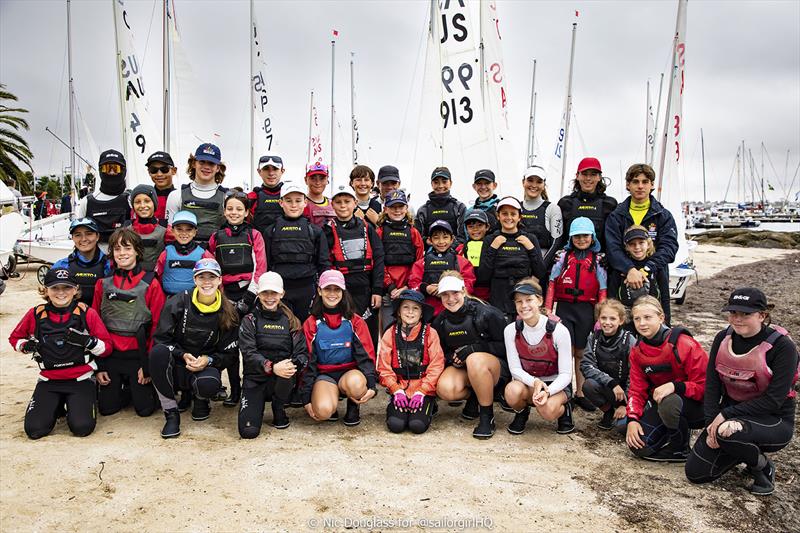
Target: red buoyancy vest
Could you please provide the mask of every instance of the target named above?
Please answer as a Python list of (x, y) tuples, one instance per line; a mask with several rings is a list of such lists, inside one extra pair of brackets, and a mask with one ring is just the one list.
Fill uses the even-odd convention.
[[(745, 354), (737, 354), (733, 352), (732, 343), (732, 327), (728, 328), (726, 335), (720, 344), (715, 361), (715, 368), (724, 386), (726, 395), (736, 401), (741, 402), (751, 400), (760, 396), (766, 391), (771, 381), (773, 373), (765, 361), (767, 353), (779, 338), (789, 334), (786, 330), (779, 326), (771, 326), (775, 331), (769, 335), (766, 339)], [(789, 399), (795, 397), (796, 393), (794, 386), (798, 379), (798, 374), (796, 370), (788, 395)]]
[(368, 235), (367, 223), (359, 219), (353, 228), (340, 228), (335, 221), (329, 222), (333, 237), (333, 244), (331, 248), (332, 260), (332, 267), (344, 274), (373, 270), (373, 251)]
[(599, 300), (600, 285), (596, 275), (596, 271), (598, 258), (596, 253), (591, 251), (582, 259), (577, 259), (573, 250), (569, 250), (566, 255), (561, 273), (555, 280), (555, 290), (554, 297), (555, 301), (575, 302), (588, 302), (595, 304)]
[(552, 316), (547, 319), (545, 334), (540, 342), (534, 345), (529, 344), (523, 334), (524, 322), (519, 318), (515, 323), (516, 332), (515, 339), (515, 344), (523, 370), (529, 374), (538, 378), (552, 376), (558, 373), (558, 353), (553, 341), (553, 332), (560, 319), (556, 316)]
[(653, 388), (672, 381), (685, 381), (687, 376), (680, 359), (677, 349), (678, 338), (682, 334), (692, 335), (687, 329), (678, 326), (671, 329), (665, 342), (659, 347), (652, 346), (640, 341), (631, 349), (630, 360), (632, 365), (636, 364), (640, 367)]

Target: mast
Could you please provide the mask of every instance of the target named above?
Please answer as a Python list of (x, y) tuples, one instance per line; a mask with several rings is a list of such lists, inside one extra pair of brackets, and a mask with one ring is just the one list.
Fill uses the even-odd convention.
[(571, 48), (570, 57), (569, 72), (567, 92), (567, 101), (565, 123), (564, 142), (563, 146), (562, 161), (561, 189), (560, 196), (564, 196), (564, 186), (566, 173), (568, 137), (571, 112), (573, 71), (575, 48), (577, 23), (573, 23)]
[(660, 112), (660, 107), (661, 103), (664, 73), (662, 72), (660, 76), (659, 90), (658, 95), (657, 106), (655, 116), (655, 121), (653, 131), (654, 140), (650, 147), (650, 152), (649, 157), (648, 164), (652, 166), (654, 161), (655, 142), (658, 130), (658, 123)]
[(532, 82), (531, 95), (531, 102), (529, 122), (527, 165), (529, 167), (533, 165), (535, 157), (535, 143), (534, 139), (536, 106), (536, 100), (535, 85), (537, 60), (533, 59), (533, 66)]
[(164, 151), (170, 153), (170, 98), (169, 94), (171, 89), (170, 78), (169, 49), (170, 49), (169, 40), (169, 24), (168, 20), (169, 14), (168, 0), (163, 0), (162, 21), (162, 68), (163, 90), (163, 141)]
[(125, 87), (121, 77), (121, 67), (122, 55), (120, 50), (118, 34), (119, 30), (116, 23), (117, 19), (118, 2), (114, 1), (113, 5), (115, 20), (114, 28), (115, 36), (116, 58), (117, 63), (116, 66), (118, 83), (119, 95), (120, 126), (122, 134), (122, 140), (123, 152), (126, 158), (128, 157), (127, 150), (127, 129), (125, 123), (125, 113), (124, 109), (125, 93)]
[(676, 54), (679, 35), (680, 7), (680, 2), (676, 23), (676, 28), (673, 41), (672, 54), (672, 58), (668, 91), (668, 96), (666, 105), (664, 134), (662, 140), (661, 154), (659, 171), (656, 177), (657, 181), (657, 198), (660, 202), (663, 182), (663, 175), (666, 157), (666, 148), (668, 139), (669, 129), (668, 125), (671, 108), (671, 99), (676, 67), (677, 54)]
[[(71, 189), (77, 191), (78, 170), (76, 166), (75, 139), (75, 100), (72, 70), (71, 24), (71, 1), (67, 0), (67, 26), (68, 48), (69, 109), (69, 133), (70, 155)], [(73, 203), (76, 201), (73, 193)]]
[(650, 109), (651, 105), (650, 98), (650, 84), (648, 78), (646, 85), (646, 118), (645, 125), (646, 123), (645, 140), (645, 163), (647, 160), (649, 150), (650, 120)]
[(253, 41), (256, 37), (254, 34), (255, 30), (254, 23), (254, 1), (250, 0), (249, 4), (250, 26), (250, 47), (249, 78), (251, 86), (249, 87), (250, 97), (250, 113), (249, 111), (250, 125), (250, 188), (253, 189), (255, 172), (254, 161), (254, 111), (256, 103), (255, 98), (255, 92), (252, 86), (254, 76), (253, 67)]
[(307, 150), (307, 164), (311, 162), (312, 139), (313, 124), (314, 98), (314, 93), (312, 89), (310, 97), (309, 127)]
[(706, 171), (704, 151), (704, 141), (703, 130), (701, 127), (701, 152), (702, 164), (703, 186), (703, 198), (704, 206), (707, 201), (706, 192)]
[(335, 39), (331, 39), (331, 119), (330, 132), (331, 130), (330, 143), (331, 146), (330, 151), (329, 178), (330, 182), (330, 190), (333, 191), (333, 183), (334, 179), (333, 174), (334, 166), (335, 126), (335, 102), (334, 98), (335, 78)]
[(351, 52), (350, 70), (351, 92), (350, 98), (351, 108), (351, 134), (352, 156), (352, 163), (354, 167), (357, 163), (357, 139), (356, 130), (357, 126), (354, 105), (354, 52)]
[(760, 181), (761, 189), (762, 209), (765, 209), (766, 205), (765, 191), (764, 186), (764, 176), (765, 172), (764, 163), (764, 156), (765, 146), (762, 140), (761, 145), (761, 179)]

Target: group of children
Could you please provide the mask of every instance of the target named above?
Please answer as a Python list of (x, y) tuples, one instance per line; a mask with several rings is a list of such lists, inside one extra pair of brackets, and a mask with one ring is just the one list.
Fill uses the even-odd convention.
[[(717, 375), (717, 401), (762, 402), (762, 408), (716, 410), (708, 444), (696, 457), (725, 452), (729, 464), (748, 463), (763, 494), (775, 467), (762, 453), (723, 447), (729, 435), (750, 431), (753, 422), (723, 425), (720, 416), (765, 415), (766, 402), (727, 392), (726, 386), (753, 379), (709, 365), (707, 354), (685, 329), (669, 325), (668, 294), (659, 270), (653, 271), (654, 241), (646, 227), (632, 223), (621, 237), (632, 271), (607, 270), (596, 219), (574, 216), (562, 238), (558, 211), (547, 199), (543, 172), (534, 166), (523, 178), (525, 200), (494, 196), (495, 176), (489, 169), (476, 172), (474, 187), (479, 196), (470, 211), (448, 194), (452, 177), (445, 166), (433, 170), (431, 198), (412, 218), (396, 167), (381, 167), (377, 177), (382, 203), (371, 196), (376, 177), (368, 167), (356, 166), (349, 181), (326, 198), (327, 168), (319, 163), (308, 168), (305, 187), (281, 180), (284, 161), (275, 155), (262, 157), (258, 169), (264, 183), (250, 194), (218, 190), (224, 170), (218, 148), (203, 144), (189, 160), (190, 176), (201, 180), (202, 202), (187, 187), (159, 197), (151, 187), (139, 186), (130, 192), (131, 220), (109, 234), (107, 257), (98, 245), (104, 231), (88, 211), (70, 225), (76, 251), (49, 271), (42, 288), (46, 303), (30, 309), (8, 339), (16, 350), (33, 354), (42, 372), (25, 418), (25, 431), (33, 439), (49, 434), (64, 409), (73, 434), (84, 436), (95, 428), (94, 402), (102, 415), (111, 415), (131, 403), (140, 417), (152, 414), (159, 403), (165, 415), (164, 439), (180, 435), (180, 412), (190, 410), (194, 421), (209, 418), (213, 399), (239, 408), (238, 423), (241, 438), (256, 438), (261, 431), (266, 403), (271, 403), (273, 428), (289, 427), (288, 407), (302, 407), (314, 421), (339, 420), (339, 399), (347, 399), (342, 423), (351, 427), (360, 423), (360, 406), (376, 396), (379, 384), (389, 395), (385, 423), (392, 432), (425, 433), (438, 409), (437, 399), (462, 406), (461, 417), (478, 421), (472, 436), (485, 440), (495, 433), (494, 403), (515, 415), (507, 430), (515, 436), (524, 432), (532, 407), (545, 420), (557, 422), (557, 433), (574, 432), (573, 406), (604, 412), (598, 427), (624, 431), (629, 448), (643, 459), (687, 463), (687, 476), (695, 482), (711, 480), (725, 472), (722, 467), (706, 472), (689, 454), (689, 429), (705, 427), (711, 406), (703, 403), (708, 373)], [(757, 393), (789, 398), (779, 414), (784, 423), (794, 416), (793, 380), (782, 378), (779, 393), (756, 372)], [(783, 349), (780, 365), (797, 370), (797, 351), (785, 333), (763, 340)], [(576, 188), (600, 172), (591, 160), (576, 179)], [(766, 452), (780, 448), (778, 440), (766, 428), (758, 438), (770, 440)], [(227, 370), (230, 395), (222, 385), (221, 371)], [(766, 301), (749, 315), (766, 312)], [(164, 219), (155, 215), (165, 200)], [(177, 196), (180, 209), (169, 208)]]

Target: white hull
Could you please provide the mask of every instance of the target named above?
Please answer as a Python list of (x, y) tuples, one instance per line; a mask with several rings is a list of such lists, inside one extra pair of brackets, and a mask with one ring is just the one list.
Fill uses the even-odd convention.
[(52, 264), (59, 260), (68, 256), (74, 249), (74, 242), (70, 239), (58, 239), (54, 240), (44, 239), (26, 242), (22, 241), (18, 241), (16, 252), (27, 257), (32, 260), (36, 260)]
[(37, 240), (41, 239), (54, 240), (69, 239), (69, 227), (71, 220), (71, 213), (64, 213), (38, 220), (31, 221), (28, 219), (24, 219), (25, 223), (24, 233), (18, 238), (22, 241)]

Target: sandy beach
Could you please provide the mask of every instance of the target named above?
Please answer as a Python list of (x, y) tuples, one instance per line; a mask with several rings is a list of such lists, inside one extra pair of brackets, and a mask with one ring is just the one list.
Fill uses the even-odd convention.
[[(129, 409), (110, 417), (99, 417), (96, 432), (83, 439), (71, 436), (62, 418), (50, 436), (31, 442), (23, 432), (23, 415), (35, 383), (38, 368), (27, 356), (12, 351), (6, 338), (26, 310), (37, 303), (35, 269), (22, 267), (23, 278), (10, 280), (0, 300), (0, 503), (0, 528), (4, 531), (293, 531), (313, 529), (417, 530), (437, 526), (441, 530), (492, 528), (499, 531), (528, 531), (541, 528), (553, 531), (786, 531), (797, 528), (797, 513), (800, 508), (800, 446), (794, 443), (774, 456), (778, 468), (776, 494), (761, 500), (745, 491), (746, 477), (735, 472), (711, 486), (692, 486), (685, 480), (682, 465), (652, 464), (632, 458), (621, 437), (596, 429), (600, 414), (576, 411), (576, 433), (557, 436), (554, 426), (533, 415), (524, 436), (512, 436), (504, 430), (513, 416), (496, 408), (497, 434), (486, 442), (471, 438), (472, 423), (458, 418), (459, 409), (442, 404), (429, 432), (420, 436), (390, 434), (383, 424), (387, 397), (383, 391), (362, 410), (362, 425), (348, 429), (340, 423), (314, 423), (299, 409), (290, 410), (291, 428), (281, 431), (271, 428), (269, 413), (260, 439), (240, 441), (236, 428), (236, 411), (214, 403), (210, 420), (194, 423), (187, 412), (182, 418), (182, 436), (171, 441), (159, 438), (163, 416), (139, 418)], [(689, 288), (686, 304), (674, 308), (675, 323), (686, 324), (706, 347), (724, 323), (720, 310), (731, 287), (748, 282), (762, 287), (778, 306), (772, 319), (800, 336), (797, 302), (800, 255), (795, 251), (700, 246), (694, 254), (699, 280)]]

